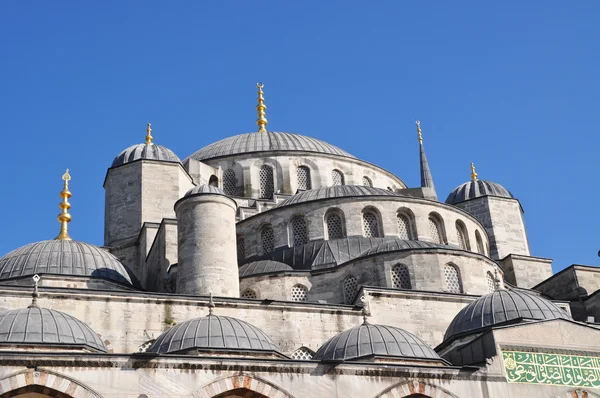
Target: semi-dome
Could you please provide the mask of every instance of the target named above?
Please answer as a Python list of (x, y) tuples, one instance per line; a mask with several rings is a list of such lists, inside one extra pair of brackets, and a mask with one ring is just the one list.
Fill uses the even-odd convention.
[(31, 306), (27, 308), (11, 310), (0, 313), (0, 347), (9, 346), (45, 346), (69, 348), (83, 348), (92, 351), (108, 352), (107, 348), (98, 335), (86, 324), (72, 316), (55, 310)]
[(475, 181), (471, 180), (459, 186), (452, 191), (446, 199), (446, 203), (450, 204), (454, 204), (479, 197), (486, 196), (494, 196), (508, 198), (515, 198), (506, 188), (499, 184), (494, 182), (483, 180), (477, 180)]
[(239, 268), (239, 277), (245, 277), (263, 274), (278, 272), (293, 271), (293, 268), (287, 264), (281, 262), (270, 260), (258, 260), (260, 261), (255, 261), (245, 264)]
[(444, 339), (445, 341), (455, 336), (471, 332), (475, 332), (499, 324), (523, 318), (537, 320), (560, 319), (570, 319), (567, 313), (548, 300), (536, 295), (519, 290), (499, 290), (481, 297), (464, 308), (457, 314), (446, 331)]
[(347, 361), (374, 356), (402, 359), (418, 359), (441, 360), (438, 354), (424, 342), (416, 336), (402, 329), (390, 326), (363, 323), (362, 325), (345, 331), (333, 337), (318, 350), (313, 359), (324, 361)]
[(277, 207), (282, 207), (295, 204), (334, 198), (369, 196), (391, 196), (396, 197), (400, 196), (399, 194), (385, 189), (366, 186), (350, 185), (339, 185), (337, 186), (333, 186), (304, 191), (290, 197), (280, 203)]
[(423, 249), (432, 249), (430, 248), (439, 249), (459, 249), (456, 247), (451, 245), (447, 245), (424, 241), (412, 240), (404, 240), (397, 237), (392, 237), (391, 239), (387, 239), (382, 243), (369, 249), (361, 254), (361, 256), (365, 256), (387, 252), (404, 250)]
[(39, 274), (52, 274), (76, 276), (86, 276), (102, 278), (133, 286), (134, 282), (127, 269), (114, 255), (94, 245), (74, 240), (47, 240), (26, 245), (11, 252), (0, 258), (0, 280)]
[(189, 190), (188, 190), (184, 196), (189, 196), (197, 194), (216, 194), (223, 195), (227, 196), (223, 189), (222, 189), (218, 187), (206, 184), (203, 184), (196, 186)]
[(173, 162), (177, 162), (181, 163), (181, 161), (175, 153), (169, 149), (163, 146), (157, 145), (153, 143), (141, 143), (129, 147), (121, 152), (113, 161), (111, 167), (115, 167), (141, 159)]
[(252, 351), (280, 352), (272, 340), (260, 329), (246, 322), (235, 318), (224, 316), (218, 316), (210, 314), (210, 315), (189, 320), (174, 326), (159, 336), (147, 352), (162, 353), (182, 353), (189, 350)]
[(226, 138), (211, 144), (193, 153), (189, 158), (195, 159), (201, 161), (227, 156), (249, 153), (266, 152), (309, 152), (355, 158), (354, 156), (343, 150), (337, 147), (317, 139), (297, 134), (281, 132), (267, 132), (263, 133), (250, 133), (242, 134)]

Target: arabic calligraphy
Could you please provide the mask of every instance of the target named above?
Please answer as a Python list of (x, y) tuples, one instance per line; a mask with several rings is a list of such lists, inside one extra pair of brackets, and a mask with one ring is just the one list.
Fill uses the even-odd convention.
[(579, 387), (600, 388), (600, 357), (593, 357), (570, 355), (551, 354), (510, 351), (503, 351), (502, 354), (507, 378), (509, 382), (518, 383), (527, 383), (553, 385), (575, 386)]

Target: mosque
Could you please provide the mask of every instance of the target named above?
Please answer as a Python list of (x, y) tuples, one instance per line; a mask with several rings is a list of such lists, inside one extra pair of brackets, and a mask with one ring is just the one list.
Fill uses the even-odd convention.
[(552, 275), (551, 259), (531, 254), (523, 216), (523, 204), (500, 183), (480, 179), (471, 163), (471, 178), (440, 200), (425, 153), (420, 122), (417, 126), (421, 185), (409, 188), (399, 176), (318, 139), (292, 133), (268, 131), (262, 84), (258, 84), (258, 131), (229, 137), (197, 150), (183, 160), (166, 147), (156, 144), (149, 124), (145, 141), (121, 151), (107, 169), (105, 181), (104, 246), (100, 247), (70, 238), (70, 173), (63, 175), (58, 237), (17, 248), (0, 259), (0, 398), (177, 398), (489, 398), (504, 397), (553, 398), (600, 398), (600, 271), (594, 266), (572, 265)]

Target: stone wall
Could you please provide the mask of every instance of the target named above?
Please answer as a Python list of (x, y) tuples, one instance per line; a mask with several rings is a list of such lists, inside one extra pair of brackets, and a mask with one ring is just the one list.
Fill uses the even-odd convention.
[(505, 270), (505, 277), (508, 282), (516, 286), (526, 288), (531, 288), (537, 285), (541, 282), (552, 276), (552, 259), (511, 254), (500, 260)]

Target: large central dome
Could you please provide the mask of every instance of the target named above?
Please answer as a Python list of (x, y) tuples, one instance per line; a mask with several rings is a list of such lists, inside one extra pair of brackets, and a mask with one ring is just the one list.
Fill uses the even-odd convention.
[(354, 158), (354, 156), (339, 148), (317, 139), (297, 134), (280, 132), (268, 132), (264, 133), (249, 133), (232, 136), (211, 144), (201, 149), (194, 153), (188, 157), (201, 161), (227, 156), (239, 154), (259, 152), (288, 151), (295, 151), (319, 153)]

